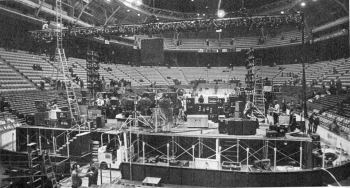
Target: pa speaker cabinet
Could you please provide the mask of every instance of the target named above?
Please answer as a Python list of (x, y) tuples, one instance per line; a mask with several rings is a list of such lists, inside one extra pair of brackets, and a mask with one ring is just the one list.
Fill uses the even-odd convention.
[(189, 105), (194, 106), (195, 102), (195, 98), (187, 98), (186, 101), (186, 105), (189, 106)]
[(105, 117), (103, 116), (97, 116), (96, 119), (96, 127), (99, 128), (103, 128), (105, 125)]
[(218, 132), (221, 134), (226, 134), (227, 132), (227, 128), (225, 120), (219, 120), (218, 127)]
[(243, 133), (243, 123), (242, 119), (230, 119), (226, 120), (227, 122), (227, 131), (228, 135), (242, 135)]
[(35, 113), (34, 117), (34, 121), (35, 125), (40, 126), (46, 126), (45, 118), (46, 119), (48, 119), (48, 113), (46, 112), (37, 112), (39, 113)]
[(208, 115), (188, 115), (187, 118), (187, 127), (206, 128), (208, 128)]
[(259, 125), (258, 121), (248, 120), (243, 120), (243, 135), (254, 135), (256, 134), (256, 130), (259, 126)]

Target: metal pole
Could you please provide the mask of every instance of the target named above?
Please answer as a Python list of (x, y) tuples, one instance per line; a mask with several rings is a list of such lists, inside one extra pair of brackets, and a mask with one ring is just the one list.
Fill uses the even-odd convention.
[(302, 64), (302, 78), (303, 96), (303, 105), (304, 115), (304, 119), (307, 118), (307, 110), (306, 93), (306, 84), (305, 67), (305, 58), (304, 54), (306, 49), (305, 48), (305, 41), (304, 37), (305, 33), (304, 22), (304, 14), (305, 13), (301, 12), (302, 36), (302, 54), (301, 58)]
[(14, 151), (14, 133), (12, 133), (12, 151)]
[(322, 168), (326, 167), (325, 166), (325, 145), (323, 148), (322, 161)]
[(110, 143), (110, 134), (108, 134), (108, 143)]
[(219, 139), (216, 139), (216, 149), (215, 147), (216, 151), (216, 160), (219, 160)]
[(170, 166), (170, 161), (169, 163), (170, 159), (170, 155), (169, 157), (170, 153), (170, 150), (169, 152), (170, 146), (168, 142), (167, 145), (167, 166)]
[(198, 154), (198, 158), (202, 157), (201, 156), (201, 138), (198, 138), (199, 145)]
[(40, 154), (42, 151), (41, 138), (40, 131), (39, 129), (39, 148)]
[(195, 168), (195, 154), (194, 149), (195, 151), (195, 145), (192, 145), (192, 149), (193, 161), (193, 168)]
[(303, 155), (302, 150), (302, 145), (300, 148), (300, 169), (302, 169), (302, 153)]
[(102, 181), (102, 168), (100, 168), (100, 176), (101, 186), (103, 184)]
[(237, 139), (237, 161), (235, 162), (239, 162), (239, 148), (240, 146), (239, 141), (241, 140)]
[(342, 143), (340, 143), (340, 156), (339, 161), (340, 159), (340, 164), (338, 165), (342, 165)]
[(174, 136), (172, 136), (172, 156), (175, 156), (175, 147)]
[(142, 144), (143, 150), (142, 148), (143, 154), (143, 164), (145, 164), (145, 142), (142, 142)]
[(111, 168), (112, 170), (111, 165), (112, 164), (108, 164), (111, 166), (109, 166), (110, 176), (110, 183), (112, 183), (112, 175)]
[(274, 148), (274, 172), (276, 172), (276, 156), (277, 150), (278, 149)]
[(249, 171), (249, 148), (246, 148), (247, 154), (247, 160), (246, 158), (247, 162), (246, 164), (247, 168), (247, 171)]
[(56, 139), (53, 135), (53, 150), (55, 156), (56, 154)]
[(219, 158), (218, 159), (219, 165), (218, 169), (220, 170), (221, 168), (221, 164), (220, 166), (221, 162), (221, 152), (222, 148), (223, 147), (219, 146)]
[(139, 144), (140, 144), (139, 139), (139, 134), (137, 134), (137, 157), (139, 158), (140, 149)]
[(67, 135), (66, 139), (67, 151), (68, 158), (70, 156), (69, 151), (69, 137)]
[(158, 124), (157, 119), (158, 115), (157, 112), (159, 108), (158, 107), (156, 108), (155, 109), (154, 115), (155, 119), (155, 132), (158, 132)]

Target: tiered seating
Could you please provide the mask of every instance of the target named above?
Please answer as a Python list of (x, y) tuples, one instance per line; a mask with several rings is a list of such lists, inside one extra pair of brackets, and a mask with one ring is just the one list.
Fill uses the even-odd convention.
[(279, 70), (279, 67), (274, 67), (264, 66), (260, 66), (262, 67), (257, 67), (261, 69), (261, 73), (260, 71), (262, 78), (266, 78), (266, 77), (270, 79), (268, 80), (271, 80), (279, 74), (280, 74), (281, 70)]
[(179, 69), (181, 69), (188, 82), (190, 82), (192, 81), (200, 78), (207, 79), (207, 68), (203, 67), (182, 67)]
[(149, 85), (151, 84), (149, 80), (148, 80), (132, 67), (130, 66), (117, 66), (119, 67), (115, 67), (125, 74), (131, 78), (140, 85)]
[(171, 83), (170, 85), (174, 84), (172, 82), (173, 79), (178, 79), (181, 83), (183, 85), (187, 85), (189, 84), (179, 68), (177, 68), (173, 67), (169, 69), (170, 68), (162, 67), (157, 67), (157, 68), (161, 75), (162, 74), (164, 78), (166, 78), (169, 83)]
[(25, 80), (19, 75), (14, 71), (6, 64), (0, 60), (0, 93), (4, 93), (21, 91), (25, 91), (36, 90), (30, 83)]
[[(48, 91), (44, 92), (40, 91), (33, 91), (29, 92), (17, 93), (9, 95), (5, 95), (5, 98), (9, 101), (11, 105), (11, 109), (14, 110), (20, 114), (24, 114), (33, 113), (37, 112), (34, 101), (37, 100), (41, 100), (49, 102), (54, 99), (55, 99), (55, 91)], [(58, 99), (58, 107), (62, 108), (63, 107), (67, 107), (67, 101), (60, 97)]]
[[(286, 45), (295, 44), (299, 44), (303, 41), (301, 41), (302, 36), (300, 31), (296, 30), (295, 31), (285, 32), (278, 35), (276, 37), (270, 38), (265, 42), (264, 47), (270, 47)], [(297, 41), (292, 43), (291, 44), (291, 39), (296, 39), (297, 37)], [(282, 38), (283, 36), (283, 40)]]
[(321, 99), (315, 100), (314, 99), (313, 103), (318, 105), (322, 107), (325, 111), (327, 108), (327, 110), (333, 107), (345, 99), (345, 96), (335, 95), (327, 95), (324, 97), (319, 98)]
[(350, 72), (349, 74), (350, 68), (350, 64), (348, 62), (349, 59), (345, 59), (343, 64), (339, 65), (336, 69), (341, 75), (340, 74), (339, 78), (341, 81), (343, 86), (350, 86)]
[(276, 75), (276, 76), (273, 81), (273, 83), (277, 85), (281, 85), (285, 83), (286, 81), (288, 84), (289, 80), (293, 80), (293, 76), (291, 75), (296, 75), (300, 76), (299, 74), (301, 73), (302, 69), (302, 65), (300, 64), (293, 64), (289, 65), (283, 65), (282, 67), (284, 68), (280, 74)]
[(340, 59), (333, 61), (329, 62), (328, 66), (323, 69), (322, 72), (324, 73), (323, 76), (323, 81), (328, 82), (330, 82), (332, 79), (335, 80), (340, 76), (341, 76), (341, 73), (337, 72), (339, 73), (335, 73), (333, 72), (334, 68), (336, 70), (337, 67), (344, 63), (344, 59)]
[(328, 62), (326, 61), (321, 61), (323, 62), (319, 62), (314, 64), (309, 64), (307, 69), (305, 71), (305, 75), (307, 84), (309, 84), (314, 80), (318, 80), (319, 75), (318, 72), (326, 66), (327, 66)]
[[(140, 84), (139, 85), (139, 80), (135, 80), (134, 78), (129, 75), (128, 75), (120, 70), (118, 67), (122, 67), (126, 65), (121, 65), (117, 64), (119, 65), (108, 65), (107, 68), (108, 66), (112, 68), (112, 71), (110, 73), (119, 80), (123, 79), (129, 81), (130, 81), (132, 86), (139, 86)], [(106, 66), (102, 65), (102, 66), (106, 68)]]
[[(0, 49), (0, 56), (4, 59), (15, 68), (24, 75), (35, 84), (39, 84), (41, 81), (46, 82), (40, 77), (51, 77), (53, 69), (54, 68), (39, 56), (26, 53), (22, 52), (16, 52), (18, 53), (5, 51)], [(43, 71), (33, 70), (33, 65), (35, 64), (39, 64)], [(45, 85), (47, 89), (50, 85), (46, 83)]]
[(245, 83), (245, 79), (247, 72), (247, 71), (246, 67), (241, 66), (239, 67), (234, 67), (230, 74), (230, 78), (236, 77), (237, 79), (241, 81), (241, 83)]
[(138, 67), (134, 69), (138, 71), (138, 72), (148, 80), (151, 82), (156, 82), (157, 85), (172, 85), (174, 84), (170, 79), (170, 82), (165, 79), (164, 76), (165, 75), (161, 75), (156, 68), (144, 67)]
[(221, 67), (213, 67), (209, 69), (208, 70), (208, 81), (211, 82), (212, 82), (217, 79), (221, 79), (223, 81), (227, 82), (229, 79), (230, 73), (230, 69), (225, 68)]

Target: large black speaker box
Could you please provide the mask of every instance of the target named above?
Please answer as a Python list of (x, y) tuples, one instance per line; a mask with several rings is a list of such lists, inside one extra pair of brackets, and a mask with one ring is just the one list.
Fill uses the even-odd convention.
[(259, 126), (259, 125), (258, 121), (248, 120), (243, 120), (243, 135), (254, 135), (256, 134), (256, 130)]
[(32, 114), (27, 114), (25, 117), (26, 123), (29, 125), (35, 125), (34, 114), (35, 113), (30, 113)]
[(86, 97), (82, 97), (81, 103), (82, 105), (86, 105), (87, 104), (87, 100)]
[(96, 119), (96, 127), (99, 128), (103, 128), (105, 125), (105, 117), (103, 116), (97, 116)]
[(229, 119), (231, 120), (226, 120), (227, 122), (227, 131), (228, 135), (242, 135), (243, 133), (243, 123), (242, 119)]
[(34, 117), (34, 121), (35, 125), (40, 126), (46, 126), (45, 118), (46, 120), (48, 117), (48, 113), (46, 112), (37, 112), (39, 113), (35, 113)]
[(226, 134), (227, 133), (226, 122), (225, 120), (220, 120), (218, 124), (218, 132), (221, 134)]
[(186, 105), (189, 106), (189, 105), (194, 106), (195, 102), (195, 98), (187, 98), (186, 101)]

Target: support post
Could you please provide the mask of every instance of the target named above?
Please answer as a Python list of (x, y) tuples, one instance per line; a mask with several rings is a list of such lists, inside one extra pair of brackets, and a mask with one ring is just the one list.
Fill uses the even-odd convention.
[(274, 148), (274, 172), (276, 172), (276, 156), (277, 150), (278, 149)]
[(155, 108), (154, 114), (155, 120), (155, 132), (158, 132), (158, 124), (157, 120), (158, 114), (157, 113), (159, 108)]
[(219, 164), (218, 170), (221, 170), (221, 152), (222, 148), (223, 147), (219, 146), (219, 156), (218, 160)]
[(216, 148), (215, 146), (216, 152), (216, 160), (219, 160), (220, 156), (219, 151), (219, 139), (216, 139)]
[(195, 145), (192, 145), (192, 149), (193, 161), (193, 168), (195, 168), (195, 151), (194, 153), (195, 149)]
[(300, 169), (302, 169), (302, 158), (303, 154), (302, 151), (302, 145), (300, 148), (300, 163), (299, 161), (300, 165)]
[(125, 131), (124, 134), (124, 147), (125, 153), (124, 151), (125, 156), (125, 160), (128, 161), (128, 157), (127, 150), (128, 146), (127, 141), (127, 135)]
[(240, 143), (239, 145), (240, 140), (238, 138), (237, 140), (237, 161), (236, 161), (238, 164), (239, 160), (239, 151)]
[(201, 139), (199, 136), (198, 141), (199, 145), (198, 154), (198, 158), (201, 158)]
[(340, 160), (340, 164), (338, 165), (342, 165), (342, 143), (340, 143), (340, 153), (339, 151), (340, 155), (339, 160)]
[(249, 170), (249, 148), (246, 148), (247, 153), (247, 157), (246, 160), (247, 160), (246, 164), (247, 168), (247, 173)]
[(14, 146), (14, 133), (12, 133), (12, 151), (15, 151)]
[(325, 166), (325, 145), (323, 148), (322, 161), (322, 168), (326, 167)]
[(39, 132), (39, 148), (40, 154), (42, 151), (41, 139), (40, 130)]
[(170, 151), (170, 146), (168, 142), (167, 145), (167, 166), (170, 166), (170, 157), (169, 154), (170, 156), (170, 152), (169, 149)]
[(142, 148), (143, 154), (143, 164), (145, 164), (145, 142), (142, 142), (142, 144), (143, 150)]
[(70, 146), (69, 142), (69, 138), (67, 135), (66, 140), (67, 154), (68, 157), (70, 157), (69, 148), (69, 144)]
[(53, 135), (53, 150), (55, 157), (56, 155), (56, 139)]
[(139, 139), (139, 134), (137, 134), (137, 157), (139, 158), (140, 149), (139, 144), (140, 144)]
[(111, 172), (112, 167), (111, 169), (111, 164), (109, 164), (110, 166), (109, 165), (110, 178), (110, 183), (112, 183), (112, 170)]
[(175, 145), (174, 136), (172, 136), (172, 156), (175, 156)]

